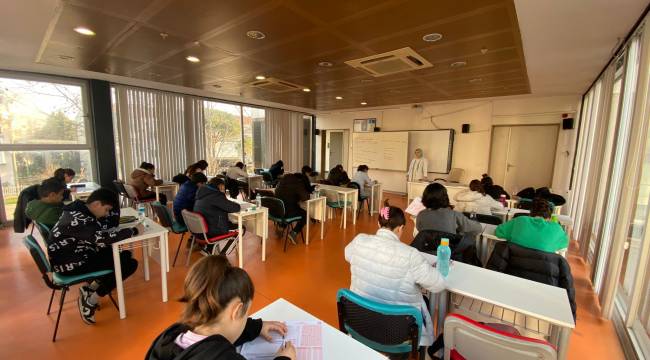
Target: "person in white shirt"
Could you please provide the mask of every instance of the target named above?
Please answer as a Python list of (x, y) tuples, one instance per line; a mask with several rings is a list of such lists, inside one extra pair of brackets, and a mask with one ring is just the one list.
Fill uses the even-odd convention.
[(493, 210), (499, 210), (503, 209), (502, 204), (486, 194), (480, 181), (475, 179), (470, 182), (469, 189), (463, 190), (457, 193), (454, 198), (456, 200), (456, 204), (454, 210), (461, 212), (476, 213), (478, 214), (491, 215)]
[[(238, 162), (233, 166), (229, 167), (226, 172), (226, 176), (230, 181), (230, 183), (238, 186), (229, 186), (228, 189), (230, 192), (232, 198), (236, 198), (238, 194), (240, 187), (247, 194), (249, 190), (248, 179), (248, 173), (244, 170), (245, 166), (242, 162)], [(251, 199), (255, 198), (254, 191), (251, 195)]]
[(350, 290), (362, 296), (375, 301), (391, 304), (409, 305), (420, 309), (424, 320), (424, 327), (421, 333), (420, 346), (430, 346), (433, 342), (433, 323), (422, 294), (423, 289), (436, 293), (442, 291), (445, 287), (445, 282), (443, 277), (436, 268), (432, 266), (418, 250), (400, 241), (406, 220), (403, 211), (396, 207), (388, 206), (387, 201), (384, 208), (380, 209), (379, 222), (380, 228), (375, 235), (359, 234), (345, 247), (345, 258), (351, 265), (351, 283)]
[(359, 185), (360, 189), (360, 196), (367, 196), (365, 189), (365, 187), (372, 186), (373, 182), (368, 175), (369, 166), (365, 165), (359, 165), (355, 174), (352, 181)]
[(415, 158), (411, 162), (408, 170), (407, 177), (407, 181), (415, 181), (426, 180), (428, 174), (428, 170), (427, 168), (428, 164), (428, 160), (423, 157), (423, 150), (419, 148), (415, 150)]

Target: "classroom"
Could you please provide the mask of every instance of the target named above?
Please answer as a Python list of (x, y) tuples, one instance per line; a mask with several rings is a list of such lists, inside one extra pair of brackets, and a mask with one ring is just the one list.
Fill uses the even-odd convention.
[(0, 289), (0, 357), (10, 359), (280, 360), (399, 359), (444, 360), (547, 360), (650, 359), (650, 162), (650, 55), (650, 2), (642, 0), (372, 0), (253, 0), (231, 1), (181, 0), (0, 0)]

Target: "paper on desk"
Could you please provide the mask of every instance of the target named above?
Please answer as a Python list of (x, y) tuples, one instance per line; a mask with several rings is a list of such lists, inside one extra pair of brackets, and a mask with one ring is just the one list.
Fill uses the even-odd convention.
[(284, 339), (277, 333), (273, 333), (273, 338), (270, 342), (263, 338), (259, 337), (253, 341), (243, 344), (240, 354), (249, 360), (272, 360), (284, 341), (291, 341), (296, 350), (298, 360), (321, 360), (323, 351), (322, 344), (322, 322), (318, 321), (285, 321), (288, 331)]
[(409, 205), (406, 209), (405, 212), (411, 215), (416, 216), (420, 213), (419, 212), (425, 209), (424, 205), (423, 205), (420, 197), (416, 197)]

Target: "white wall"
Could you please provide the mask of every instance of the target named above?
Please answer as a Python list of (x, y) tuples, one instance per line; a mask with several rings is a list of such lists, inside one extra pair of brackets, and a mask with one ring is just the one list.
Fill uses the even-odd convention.
[[(378, 127), (383, 131), (426, 130), (453, 128), (456, 132), (453, 148), (452, 167), (462, 168), (466, 171), (461, 182), (466, 183), (475, 178), (480, 178), (481, 174), (488, 172), (492, 125), (548, 124), (562, 123), (562, 113), (567, 113), (575, 119), (580, 96), (535, 97), (526, 96), (492, 99), (423, 104), (419, 110), (410, 104), (378, 109), (354, 109), (337, 112), (322, 112), (317, 114), (316, 129), (349, 129), (352, 133), (353, 119), (376, 118)], [(575, 130), (560, 130), (552, 185), (554, 192), (567, 195), (576, 134)], [(383, 183), (385, 190), (406, 193), (405, 172), (388, 171), (371, 169), (369, 175)], [(320, 136), (316, 138), (316, 166), (320, 167)], [(461, 134), (461, 126), (465, 123), (470, 124), (470, 134)], [(430, 177), (446, 177), (446, 174), (430, 174)], [(347, 168), (352, 177), (353, 169)], [(349, 157), (352, 154), (350, 142)], [(347, 163), (352, 164), (352, 158)], [(321, 171), (328, 169), (317, 169)]]

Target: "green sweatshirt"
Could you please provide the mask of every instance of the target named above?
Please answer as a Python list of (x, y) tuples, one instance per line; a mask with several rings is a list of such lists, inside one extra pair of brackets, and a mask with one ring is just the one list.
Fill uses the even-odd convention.
[(495, 231), (495, 235), (500, 238), (505, 239), (513, 243), (524, 247), (547, 252), (554, 252), (568, 247), (568, 237), (559, 223), (548, 221), (540, 217), (520, 216), (498, 226)]
[(63, 211), (63, 203), (58, 204), (54, 204), (46, 203), (40, 200), (33, 200), (28, 203), (24, 213), (28, 216), (27, 217), (44, 225), (48, 226), (50, 228), (54, 226), (59, 219)]

